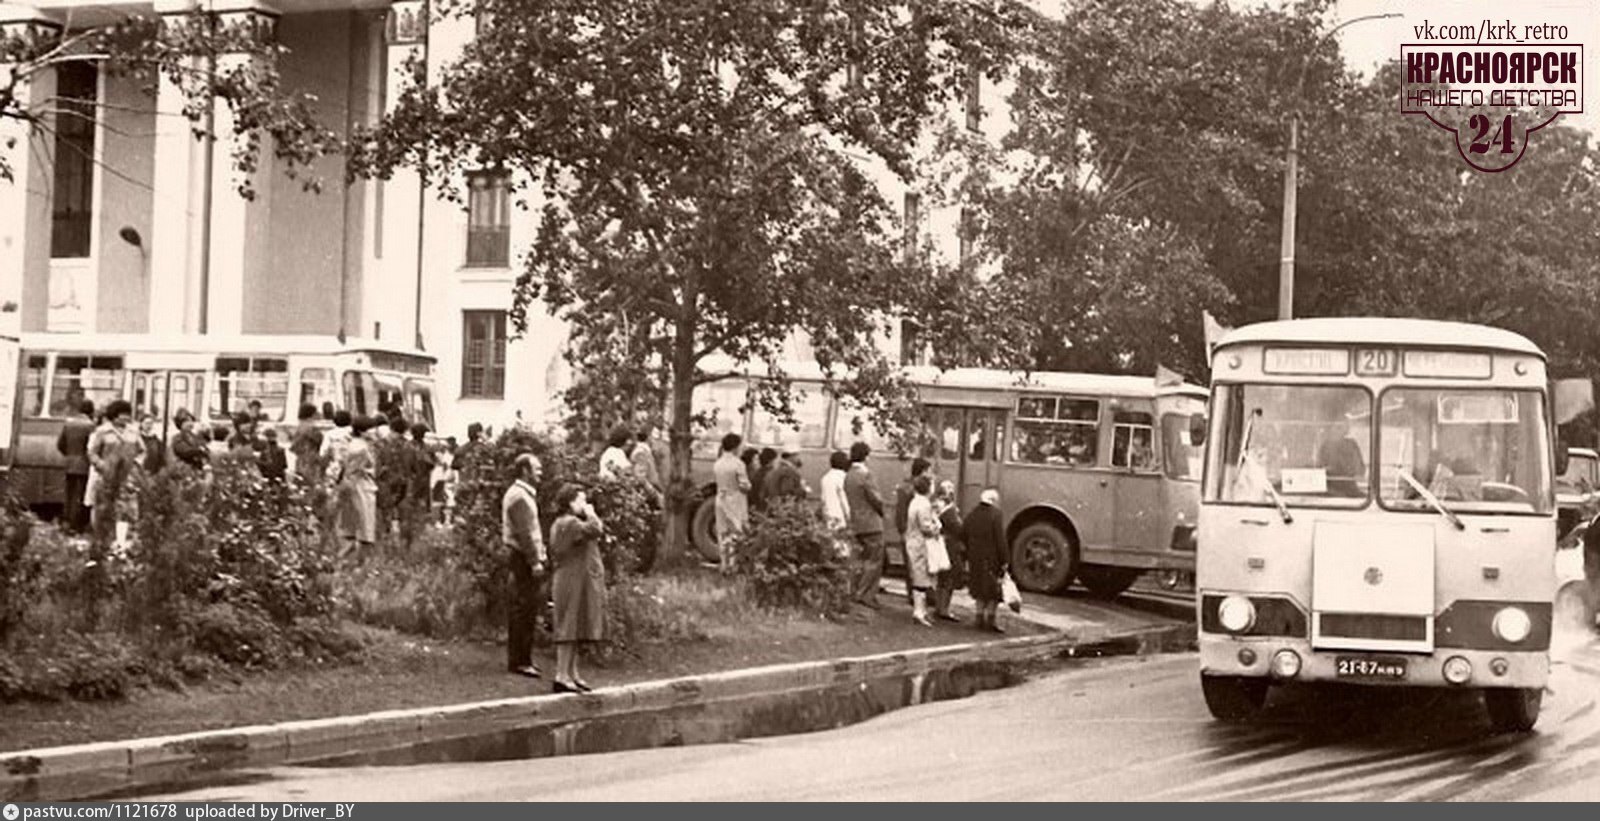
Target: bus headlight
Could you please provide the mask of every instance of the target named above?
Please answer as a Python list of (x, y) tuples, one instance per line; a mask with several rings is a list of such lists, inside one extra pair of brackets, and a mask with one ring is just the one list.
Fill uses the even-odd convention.
[(1256, 616), (1255, 608), (1248, 598), (1236, 595), (1230, 595), (1223, 599), (1219, 606), (1218, 613), (1219, 621), (1223, 628), (1234, 633), (1241, 633), (1249, 630), (1254, 624)]
[(1492, 628), (1495, 635), (1505, 642), (1518, 643), (1530, 636), (1532, 626), (1531, 619), (1525, 611), (1517, 607), (1507, 607), (1498, 611), (1492, 620)]

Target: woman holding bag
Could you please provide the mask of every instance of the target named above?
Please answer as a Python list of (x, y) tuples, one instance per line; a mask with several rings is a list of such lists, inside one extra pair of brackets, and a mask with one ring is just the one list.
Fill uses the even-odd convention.
[(932, 478), (925, 473), (916, 477), (911, 483), (914, 494), (907, 511), (907, 525), (905, 537), (905, 555), (908, 585), (912, 591), (913, 609), (913, 619), (919, 624), (931, 627), (932, 623), (927, 616), (927, 600), (932, 584), (929, 562), (929, 541), (939, 537), (941, 530), (939, 518), (935, 513), (929, 496), (932, 484)]
[(1001, 580), (1007, 572), (1008, 560), (999, 493), (993, 488), (982, 491), (979, 504), (966, 518), (963, 529), (968, 575), (968, 589), (977, 604), (976, 627), (1003, 634), (996, 621), (997, 607), (1002, 598)]

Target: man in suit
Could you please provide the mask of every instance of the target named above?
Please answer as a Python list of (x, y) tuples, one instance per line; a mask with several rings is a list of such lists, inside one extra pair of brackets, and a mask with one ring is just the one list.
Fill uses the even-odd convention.
[(82, 533), (87, 525), (85, 513), (84, 500), (90, 469), (88, 446), (95, 429), (93, 418), (95, 411), (93, 401), (83, 400), (77, 409), (77, 413), (66, 420), (56, 443), (58, 451), (64, 458), (65, 482), (65, 501), (64, 514), (68, 525), (74, 532)]
[(876, 610), (880, 607), (877, 597), (885, 557), (883, 535), (884, 503), (866, 463), (871, 448), (864, 442), (856, 442), (850, 448), (851, 465), (845, 477), (844, 488), (850, 512), (850, 528), (860, 549), (860, 559), (853, 591), (853, 598), (863, 606)]
[(502, 503), (502, 540), (509, 555), (512, 590), (508, 629), (507, 662), (509, 672), (531, 678), (541, 677), (541, 671), (532, 662), (533, 634), (541, 603), (539, 579), (544, 574), (546, 550), (539, 526), (536, 486), (542, 475), (542, 464), (532, 453), (518, 454), (514, 462), (515, 481), (505, 494)]

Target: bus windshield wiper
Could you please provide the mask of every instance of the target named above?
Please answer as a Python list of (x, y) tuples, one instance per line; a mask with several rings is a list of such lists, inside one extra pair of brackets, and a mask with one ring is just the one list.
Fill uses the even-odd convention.
[(1402, 469), (1398, 471), (1398, 475), (1403, 479), (1426, 501), (1455, 526), (1457, 530), (1466, 530), (1465, 526), (1461, 519), (1452, 511), (1436, 496), (1407, 471)]
[(1264, 484), (1266, 491), (1273, 500), (1284, 523), (1289, 524), (1293, 522), (1293, 518), (1284, 499), (1273, 485), (1269, 478)]

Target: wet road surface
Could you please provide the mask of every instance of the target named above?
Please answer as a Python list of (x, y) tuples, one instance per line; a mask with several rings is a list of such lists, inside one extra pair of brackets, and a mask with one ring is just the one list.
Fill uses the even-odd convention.
[(348, 800), (1206, 800), (1600, 800), (1600, 640), (1587, 639), (1559, 651), (1538, 728), (1529, 735), (1491, 735), (1477, 699), (1467, 692), (1362, 690), (1351, 693), (1276, 690), (1261, 722), (1237, 727), (1212, 721), (1199, 695), (1194, 654), (1096, 660), (1045, 675), (1016, 687), (902, 710), (841, 730), (724, 744), (533, 760), (328, 770), (284, 769), (257, 783), (210, 788), (161, 799), (321, 801)]

